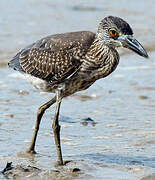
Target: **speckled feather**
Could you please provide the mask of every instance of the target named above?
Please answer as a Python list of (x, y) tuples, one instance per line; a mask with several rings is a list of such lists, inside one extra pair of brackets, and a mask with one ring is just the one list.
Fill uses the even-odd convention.
[[(78, 32), (59, 34), (49, 36), (44, 38), (29, 46), (21, 51), (14, 57), (12, 61), (16, 61), (19, 62), (19, 66), (21, 66), (19, 70), (26, 73), (44, 80), (50, 81), (54, 81), (55, 80), (60, 81), (65, 78), (69, 76), (78, 69), (82, 62), (81, 60), (84, 55), (85, 55), (93, 40), (94, 40), (95, 34), (91, 32), (87, 31), (81, 31), (83, 32)], [(16, 64), (15, 69), (17, 69), (17, 65)]]

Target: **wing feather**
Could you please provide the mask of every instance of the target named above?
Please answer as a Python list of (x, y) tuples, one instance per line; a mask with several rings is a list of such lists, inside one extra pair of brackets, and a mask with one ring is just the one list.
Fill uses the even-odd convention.
[[(69, 76), (77, 70), (82, 63), (82, 59), (95, 38), (95, 34), (91, 32), (87, 31), (80, 31), (82, 32), (77, 32), (61, 34), (52, 35), (42, 39), (24, 49), (17, 54), (10, 62), (10, 64), (14, 64), (15, 68), (18, 70), (21, 70), (26, 73), (30, 74), (34, 76), (48, 81), (53, 80), (57, 80), (59, 81)], [(16, 68), (17, 64), (19, 68)]]

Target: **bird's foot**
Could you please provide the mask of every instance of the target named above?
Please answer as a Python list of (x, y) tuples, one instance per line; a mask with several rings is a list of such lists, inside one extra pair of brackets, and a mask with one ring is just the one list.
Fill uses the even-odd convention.
[(27, 148), (26, 153), (32, 154), (36, 154), (36, 151), (33, 149), (28, 149)]
[(57, 166), (61, 166), (65, 165), (63, 161), (62, 162), (58, 161), (55, 163), (56, 168)]
[(58, 161), (55, 163), (55, 167), (64, 166), (72, 161), (64, 161), (62, 162)]

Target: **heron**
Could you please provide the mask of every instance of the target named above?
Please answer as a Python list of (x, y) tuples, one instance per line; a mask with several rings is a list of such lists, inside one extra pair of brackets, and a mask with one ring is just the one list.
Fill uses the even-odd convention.
[(40, 123), (43, 115), (48, 108), (56, 102), (56, 109), (52, 125), (56, 148), (57, 154), (57, 161), (60, 166), (64, 164), (61, 147), (60, 130), (59, 118), (60, 106), (63, 98), (67, 97), (77, 92), (88, 88), (97, 80), (106, 77), (114, 71), (119, 63), (119, 53), (117, 52), (117, 48), (122, 47), (130, 49), (139, 55), (148, 58), (148, 54), (142, 45), (134, 38), (132, 29), (126, 21), (119, 17), (112, 16), (108, 16), (100, 21), (96, 33), (89, 31), (68, 32), (66, 33), (50, 35), (39, 40), (26, 47), (16, 54), (8, 64), (8, 66), (24, 74), (29, 82), (38, 89), (45, 92), (55, 93), (55, 96), (47, 102), (38, 108), (36, 121), (34, 130), (32, 140), (27, 152), (31, 153), (35, 153), (35, 145)]

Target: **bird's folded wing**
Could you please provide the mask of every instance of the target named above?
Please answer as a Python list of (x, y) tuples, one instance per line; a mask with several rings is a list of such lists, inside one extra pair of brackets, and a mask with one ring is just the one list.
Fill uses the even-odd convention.
[(82, 63), (82, 59), (86, 53), (91, 44), (94, 39), (95, 34), (91, 32), (85, 31), (81, 31), (83, 32), (79, 32), (60, 34), (49, 36), (40, 40), (24, 49), (16, 55), (13, 59), (16, 59), (16, 61), (19, 61), (21, 70), (28, 74), (30, 74), (36, 77), (49, 81), (57, 80), (60, 81), (60, 80), (68, 77), (76, 71)]

